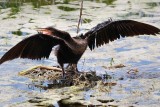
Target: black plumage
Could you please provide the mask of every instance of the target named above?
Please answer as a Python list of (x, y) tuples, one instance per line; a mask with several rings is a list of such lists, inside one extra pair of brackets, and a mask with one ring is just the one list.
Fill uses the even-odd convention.
[(70, 36), (70, 34), (64, 31), (59, 30), (52, 27), (43, 28), (41, 29), (41, 33), (31, 36), (23, 40), (13, 47), (7, 52), (4, 54), (0, 60), (0, 64), (1, 64), (6, 61), (14, 59), (20, 57), (20, 58), (39, 59), (44, 58), (48, 58), (54, 46), (59, 45), (56, 50), (56, 52), (57, 60), (62, 69), (62, 70), (64, 74), (64, 70), (63, 66), (66, 62), (73, 66), (75, 71), (78, 71), (77, 66), (77, 64), (79, 60), (85, 51), (88, 45), (91, 51), (92, 50), (96, 47), (98, 47), (113, 41), (120, 38), (121, 37), (130, 37), (138, 35), (145, 35), (143, 34), (150, 35), (155, 35), (159, 33), (160, 33), (160, 29), (148, 24), (143, 23), (131, 20), (123, 20), (115, 21), (109, 20), (99, 24), (93, 28), (83, 35), (83, 34), (79, 36), (73, 37)]

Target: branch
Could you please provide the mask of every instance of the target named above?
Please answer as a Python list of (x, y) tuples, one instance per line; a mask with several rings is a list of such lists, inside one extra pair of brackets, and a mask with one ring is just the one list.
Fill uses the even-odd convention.
[(82, 19), (82, 15), (83, 5), (83, 0), (81, 2), (81, 5), (79, 18), (77, 29), (77, 35), (78, 33), (80, 28), (79, 27), (80, 23)]

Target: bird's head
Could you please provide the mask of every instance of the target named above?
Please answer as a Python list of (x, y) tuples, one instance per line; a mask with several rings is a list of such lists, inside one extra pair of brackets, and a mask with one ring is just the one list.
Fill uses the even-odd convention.
[(39, 28), (37, 29), (38, 33), (42, 33), (43, 34), (55, 36), (63, 39), (67, 39), (71, 37), (70, 36), (69, 33), (68, 33), (64, 31), (59, 30), (53, 27), (48, 27), (44, 28)]
[(55, 28), (51, 27), (47, 27), (45, 28), (39, 28), (38, 27), (37, 32), (40, 33), (48, 35), (54, 35)]

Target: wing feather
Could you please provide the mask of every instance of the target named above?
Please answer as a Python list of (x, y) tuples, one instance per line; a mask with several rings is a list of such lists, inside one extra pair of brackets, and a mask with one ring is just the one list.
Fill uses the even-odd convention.
[(52, 36), (43, 34), (38, 34), (31, 36), (23, 40), (13, 47), (7, 52), (4, 54), (0, 60), (0, 64), (1, 64), (6, 61), (14, 59), (19, 57), (22, 58), (37, 59), (37, 60), (43, 58), (48, 58), (51, 52), (53, 47), (56, 45), (63, 43), (63, 41)]
[(145, 35), (143, 34), (150, 35), (155, 35), (159, 33), (160, 33), (160, 29), (148, 24), (142, 23), (137, 21), (129, 20), (123, 20), (115, 21), (109, 20), (99, 24), (86, 33), (84, 35), (84, 39), (85, 37), (88, 41), (88, 45), (91, 50), (95, 48), (95, 46), (98, 47), (104, 44), (109, 43), (109, 41), (113, 41), (120, 38), (121, 37), (130, 37), (138, 35)]

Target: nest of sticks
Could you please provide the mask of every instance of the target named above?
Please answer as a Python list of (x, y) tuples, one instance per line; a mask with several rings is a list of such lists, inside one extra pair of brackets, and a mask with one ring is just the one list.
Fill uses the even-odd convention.
[[(64, 77), (62, 75), (62, 70), (58, 67), (52, 67), (44, 66), (40, 65), (24, 71), (19, 72), (20, 77), (21, 76), (24, 76), (29, 78), (33, 80), (31, 81), (34, 82), (34, 86), (40, 88), (44, 89), (57, 88), (71, 86), (79, 86), (83, 88), (91, 88), (97, 85), (99, 85), (103, 87), (104, 90), (104, 86), (113, 86), (117, 84), (113, 82), (103, 82), (107, 80), (107, 79), (111, 79), (111, 76), (107, 74), (105, 74), (102, 76), (97, 76), (95, 71), (85, 72), (76, 73), (72, 70), (74, 69), (65, 69), (66, 73)], [(104, 66), (105, 69), (113, 69), (122, 68), (126, 66), (122, 64), (118, 64), (120, 65), (110, 66), (112, 67), (106, 67)], [(43, 84), (44, 82), (45, 84), (45, 85)], [(47, 82), (47, 87), (46, 85)]]
[[(67, 70), (67, 72), (63, 78), (62, 74), (62, 70), (60, 68), (56, 67), (37, 66), (35, 67), (34, 67), (30, 69), (23, 71), (19, 72), (19, 75), (27, 77), (35, 81), (50, 81), (50, 83), (49, 87), (44, 87), (42, 88), (47, 88), (51, 87), (50, 88), (70, 86), (78, 86), (91, 87), (95, 86), (98, 83), (96, 82), (103, 79), (101, 77), (96, 75), (96, 72), (91, 71), (89, 72), (84, 72), (76, 73), (72, 70)], [(42, 87), (42, 86), (37, 85), (37, 86)], [(52, 80), (52, 84), (51, 82)]]

